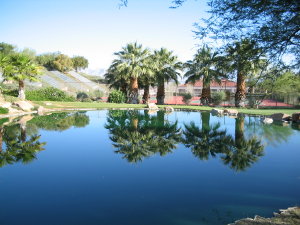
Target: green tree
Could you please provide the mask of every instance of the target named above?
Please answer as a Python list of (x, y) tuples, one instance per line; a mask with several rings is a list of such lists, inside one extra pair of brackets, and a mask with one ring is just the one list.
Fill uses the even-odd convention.
[(36, 61), (39, 65), (43, 66), (49, 70), (52, 70), (56, 68), (53, 68), (53, 63), (60, 53), (58, 52), (54, 53), (47, 53), (36, 56)]
[(76, 56), (72, 57), (73, 66), (76, 71), (77, 73), (78, 71), (78, 69), (83, 69), (87, 68), (89, 63), (87, 59), (82, 56)]
[(237, 79), (237, 88), (235, 96), (235, 107), (244, 107), (246, 98), (246, 80), (247, 76), (251, 75), (252, 73), (261, 69), (262, 63), (261, 64), (262, 58), (262, 52), (261, 48), (258, 48), (255, 42), (247, 39), (244, 39), (231, 45), (227, 46), (225, 60), (228, 63), (225, 66), (230, 73), (236, 75)]
[(178, 83), (178, 76), (180, 76), (179, 72), (178, 71), (182, 69), (182, 64), (178, 59), (178, 57), (173, 55), (173, 52), (168, 50), (164, 48), (159, 49), (161, 50), (155, 50), (154, 53), (153, 58), (156, 64), (157, 70), (156, 68), (156, 72), (157, 92), (157, 104), (162, 105), (164, 104), (165, 92), (165, 82), (172, 80), (176, 82), (177, 85)]
[(121, 51), (114, 53), (119, 58), (114, 62), (116, 63), (115, 68), (116, 69), (115, 74), (117, 73), (122, 77), (126, 76), (125, 80), (129, 80), (130, 84), (129, 83), (128, 99), (128, 103), (137, 104), (138, 102), (138, 90), (139, 88), (138, 83), (138, 79), (143, 76), (149, 73), (149, 69), (146, 63), (148, 62), (147, 58), (148, 58), (150, 53), (148, 49), (145, 49), (140, 45), (136, 43), (130, 43), (125, 46)]
[(1, 54), (5, 56), (11, 54), (15, 53), (16, 49), (16, 46), (6, 43), (2, 42), (0, 44), (0, 56)]
[(32, 81), (38, 81), (38, 77), (37, 77), (40, 73), (40, 67), (35, 64), (29, 56), (23, 54), (17, 53), (8, 57), (5, 61), (5, 65), (3, 69), (3, 75), (6, 81), (7, 80), (12, 80), (18, 82), (19, 86), (19, 93), (18, 98), (25, 100), (25, 82), (24, 82), (26, 79)]
[(185, 67), (187, 71), (184, 75), (187, 78), (186, 83), (194, 83), (198, 80), (202, 79), (203, 85), (201, 96), (201, 102), (203, 105), (207, 105), (212, 102), (211, 101), (211, 96), (210, 83), (213, 81), (221, 82), (220, 81), (221, 76), (224, 77), (217, 69), (219, 56), (218, 57), (216, 52), (212, 52), (212, 51), (209, 47), (205, 46), (203, 46), (197, 53), (194, 57), (194, 59), (189, 61), (185, 63), (184, 67)]
[(206, 22), (204, 26), (198, 25), (199, 30), (196, 32), (199, 38), (210, 36), (210, 35), (224, 40), (238, 40), (242, 38), (248, 38), (255, 41), (266, 51), (270, 53), (271, 59), (275, 60), (286, 54), (292, 54), (296, 58), (294, 66), (299, 69), (300, 59), (300, 53), (299, 49), (300, 41), (300, 18), (299, 11), (300, 5), (299, 1), (295, 0), (286, 1), (278, 0), (267, 1), (249, 0), (209, 0), (208, 3), (211, 9), (209, 10), (211, 17), (204, 22)]
[(52, 63), (52, 67), (57, 70), (63, 72), (67, 72), (73, 69), (73, 63), (72, 59), (68, 57), (69, 56), (63, 54), (59, 54)]

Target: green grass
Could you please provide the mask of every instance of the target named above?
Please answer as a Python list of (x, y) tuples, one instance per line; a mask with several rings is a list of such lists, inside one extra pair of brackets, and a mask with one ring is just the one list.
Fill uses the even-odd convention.
[[(90, 108), (99, 109), (109, 109), (126, 108), (130, 108), (139, 109), (146, 108), (146, 104), (121, 104), (115, 103), (91, 102), (60, 102), (40, 101), (34, 101), (35, 104), (40, 105), (41, 105), (46, 108), (55, 109), (86, 109)], [(290, 115), (296, 112), (300, 112), (300, 109), (248, 109), (242, 108), (244, 109), (237, 109), (240, 113), (260, 115), (270, 115), (276, 113), (285, 113)], [(203, 111), (209, 111), (214, 108), (213, 107), (203, 106), (194, 106), (174, 105), (169, 105), (176, 109), (196, 110)], [(163, 108), (166, 106), (164, 105), (159, 105), (159, 108)], [(48, 102), (52, 104), (53, 105), (46, 105), (46, 102)], [(221, 109), (225, 109), (223, 108), (218, 108)], [(235, 108), (230, 108), (233, 109)]]

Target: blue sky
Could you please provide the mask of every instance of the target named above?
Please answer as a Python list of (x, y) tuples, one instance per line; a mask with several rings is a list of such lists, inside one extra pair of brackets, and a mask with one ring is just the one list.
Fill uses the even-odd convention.
[(0, 42), (5, 42), (14, 44), (21, 48), (27, 47), (36, 50), (37, 53), (52, 52), (59, 51), (70, 56), (77, 55), (85, 56), (89, 60), (91, 69), (107, 68), (113, 59), (113, 53), (120, 50), (127, 43), (136, 41), (147, 47), (154, 49), (164, 47), (174, 51), (181, 60), (187, 60), (191, 58), (196, 50), (196, 44), (200, 42), (194, 38), (193, 29), (193, 23), (199, 21), (200, 18), (207, 17), (206, 10), (208, 10), (205, 1), (199, 1), (190, 0), (183, 6), (177, 9), (170, 9), (171, 0), (129, 0), (128, 7), (119, 8), (119, 0), (14, 0), (0, 0)]

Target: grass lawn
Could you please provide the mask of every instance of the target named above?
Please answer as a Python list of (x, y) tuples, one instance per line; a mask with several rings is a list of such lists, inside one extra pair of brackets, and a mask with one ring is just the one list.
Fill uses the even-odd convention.
[[(92, 102), (61, 102), (39, 101), (34, 101), (35, 104), (40, 105), (46, 108), (53, 109), (91, 109), (89, 108), (98, 109), (107, 109), (128, 108), (137, 109), (146, 108), (146, 104), (118, 104), (114, 103)], [(246, 109), (242, 108), (244, 109), (237, 109), (239, 112), (247, 114), (264, 115), (270, 115), (276, 113), (285, 113), (291, 115), (291, 114), (296, 112), (300, 112), (300, 109)], [(173, 108), (178, 109), (197, 110), (205, 111), (209, 111), (214, 107), (200, 106), (193, 106), (175, 105), (171, 105)], [(161, 108), (165, 107), (165, 105), (159, 105), (160, 109)], [(46, 103), (51, 103), (51, 105), (47, 105)], [(224, 108), (219, 108), (222, 109)]]

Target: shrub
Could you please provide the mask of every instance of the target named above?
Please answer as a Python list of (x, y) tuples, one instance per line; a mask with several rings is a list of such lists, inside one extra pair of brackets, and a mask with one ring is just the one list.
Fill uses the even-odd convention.
[(13, 96), (14, 97), (18, 97), (18, 89), (3, 89), (2, 92), (3, 95)]
[(63, 91), (59, 89), (52, 87), (46, 87), (48, 88), (44, 88), (36, 90), (26, 91), (26, 99), (34, 101), (63, 101), (67, 102), (68, 101), (75, 101), (75, 98), (71, 96), (68, 95)]
[(92, 93), (92, 97), (97, 98), (95, 99), (99, 99), (103, 97), (104, 96), (104, 92), (100, 90), (96, 90)]
[(77, 100), (82, 101), (84, 101), (84, 99), (88, 99), (89, 98), (88, 94), (87, 94), (84, 92), (81, 92), (77, 93), (77, 97), (76, 95)]
[(116, 90), (112, 91), (109, 95), (108, 100), (108, 102), (115, 103), (122, 103), (126, 102), (126, 97), (123, 92)]
[(7, 108), (0, 107), (0, 114), (7, 114), (9, 111)]
[(220, 105), (225, 99), (226, 101), (226, 93), (223, 91), (219, 91), (221, 92), (213, 92), (212, 95), (212, 102), (216, 105)]
[(180, 95), (183, 97), (183, 102), (188, 105), (188, 103), (189, 105), (192, 98), (192, 95), (189, 93), (184, 93)]

